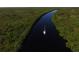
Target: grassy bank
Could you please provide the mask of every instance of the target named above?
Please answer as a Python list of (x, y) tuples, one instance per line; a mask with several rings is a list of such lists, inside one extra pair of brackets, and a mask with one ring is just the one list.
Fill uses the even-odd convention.
[(61, 36), (68, 41), (67, 44), (68, 47), (73, 51), (79, 51), (79, 8), (61, 8), (58, 12), (58, 14), (57, 12), (55, 16), (54, 19), (55, 17), (54, 21), (56, 26), (59, 31)]
[(21, 43), (27, 34), (32, 25), (37, 18), (42, 14), (49, 11), (51, 9), (49, 8), (0, 8), (0, 51), (15, 51), (20, 47)]

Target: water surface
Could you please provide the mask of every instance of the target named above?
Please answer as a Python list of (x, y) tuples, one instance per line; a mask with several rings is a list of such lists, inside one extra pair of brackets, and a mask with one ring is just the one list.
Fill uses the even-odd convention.
[(32, 28), (28, 35), (23, 42), (21, 47), (19, 51), (33, 52), (53, 52), (64, 51), (62, 52), (67, 51), (72, 51), (70, 49), (66, 47), (66, 43), (67, 41), (60, 36), (59, 33), (56, 28), (53, 22), (52, 23), (52, 18), (58, 10), (55, 10), (44, 14), (36, 20), (39, 20), (36, 22), (35, 23)]

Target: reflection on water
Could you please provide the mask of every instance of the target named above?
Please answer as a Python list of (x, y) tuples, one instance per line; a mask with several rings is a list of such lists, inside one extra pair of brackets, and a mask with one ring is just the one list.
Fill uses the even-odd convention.
[(53, 24), (51, 19), (52, 17), (55, 13), (56, 11), (57, 13), (57, 10), (53, 10), (55, 11), (52, 11), (48, 13), (44, 14), (39, 18), (38, 17), (38, 21), (36, 21), (28, 35), (23, 42), (21, 48), (20, 47), (19, 51), (35, 52), (36, 51), (37, 52), (41, 52), (39, 51), (44, 52), (48, 52), (51, 51), (49, 52), (58, 51), (72, 51), (70, 49), (66, 47), (66, 42), (68, 41), (64, 40), (60, 35), (59, 37), (59, 33), (56, 29), (55, 25)]

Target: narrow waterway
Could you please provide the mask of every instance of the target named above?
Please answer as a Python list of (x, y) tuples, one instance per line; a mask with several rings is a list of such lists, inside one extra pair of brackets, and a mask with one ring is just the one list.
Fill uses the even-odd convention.
[(57, 51), (61, 52), (68, 51), (72, 51), (70, 49), (66, 47), (66, 43), (67, 41), (60, 36), (59, 37), (59, 33), (56, 28), (53, 22), (52, 23), (52, 18), (58, 10), (56, 10), (43, 14), (40, 18), (39, 16), (37, 23), (36, 21), (28, 35), (23, 42), (21, 48), (20, 47), (19, 51), (34, 52), (59, 52)]

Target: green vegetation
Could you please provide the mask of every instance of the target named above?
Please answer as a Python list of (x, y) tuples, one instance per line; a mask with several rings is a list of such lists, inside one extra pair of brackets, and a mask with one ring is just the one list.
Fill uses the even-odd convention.
[(59, 31), (61, 36), (68, 41), (67, 43), (67, 47), (68, 47), (73, 51), (79, 51), (79, 8), (61, 8), (58, 13), (57, 12), (55, 16), (54, 19), (55, 17), (54, 21), (56, 26)]
[[(16, 51), (19, 47), (20, 49), (20, 46), (23, 40), (27, 34), (30, 29), (32, 25), (40, 15), (53, 9), (54, 8), (0, 8), (0, 51)], [(59, 10), (54, 17), (54, 19), (52, 19), (52, 20), (56, 26), (56, 27), (60, 33), (61, 36), (68, 41), (67, 43), (67, 47), (71, 48), (73, 52), (74, 51), (79, 51), (79, 8), (59, 8)]]
[(32, 25), (37, 18), (42, 14), (49, 11), (51, 9), (47, 8), (0, 8), (0, 51), (16, 51), (20, 46), (23, 40), (27, 34)]

